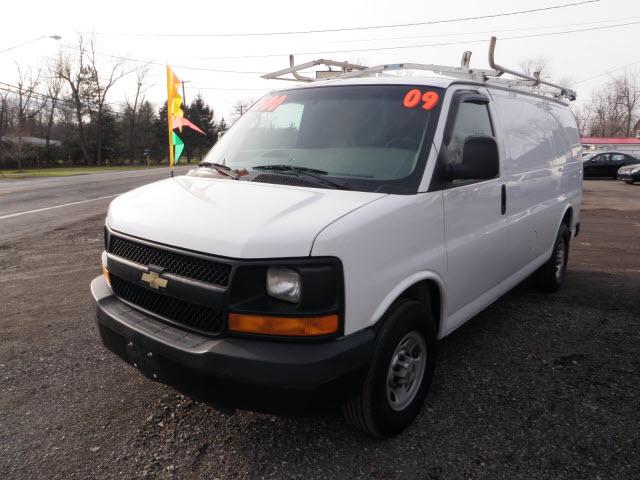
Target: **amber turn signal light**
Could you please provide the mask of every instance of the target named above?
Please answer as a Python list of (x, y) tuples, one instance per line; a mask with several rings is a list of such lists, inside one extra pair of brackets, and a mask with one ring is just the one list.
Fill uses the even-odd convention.
[(110, 276), (109, 272), (106, 268), (104, 264), (102, 264), (102, 273), (108, 285), (111, 286)]
[(228, 318), (229, 330), (236, 332), (258, 334), (286, 336), (316, 336), (332, 334), (338, 331), (338, 315), (334, 314), (330, 315), (311, 317), (285, 317), (254, 315), (249, 315), (234, 313), (230, 313)]

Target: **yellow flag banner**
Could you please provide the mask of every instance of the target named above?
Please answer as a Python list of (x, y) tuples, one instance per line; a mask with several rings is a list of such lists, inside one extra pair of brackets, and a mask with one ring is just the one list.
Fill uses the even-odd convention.
[(168, 93), (167, 108), (168, 133), (169, 149), (169, 156), (170, 174), (173, 178), (174, 158), (173, 119), (176, 111), (176, 104), (179, 111), (182, 112), (180, 108), (181, 102), (181, 98), (178, 93), (181, 82), (167, 64), (167, 89)]
[(201, 134), (206, 136), (205, 132), (184, 117), (184, 113), (182, 109), (182, 96), (180, 95), (181, 81), (167, 64), (167, 92), (168, 90), (167, 105), (168, 135), (169, 139), (169, 160), (171, 176), (173, 176), (173, 171), (174, 165), (178, 163), (181, 154), (184, 148), (184, 144), (181, 138), (173, 130), (177, 128), (181, 133), (183, 126), (188, 127)]

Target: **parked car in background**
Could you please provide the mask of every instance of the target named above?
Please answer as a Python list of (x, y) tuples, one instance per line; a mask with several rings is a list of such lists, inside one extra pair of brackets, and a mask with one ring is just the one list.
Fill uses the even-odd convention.
[(617, 178), (627, 183), (631, 184), (635, 182), (640, 182), (640, 160), (638, 160), (638, 163), (624, 166), (619, 169), (617, 173)]
[(624, 166), (640, 163), (640, 160), (628, 154), (613, 152), (607, 152), (603, 153), (591, 154), (584, 157), (583, 166), (584, 178), (602, 177), (617, 178), (617, 174), (619, 169)]

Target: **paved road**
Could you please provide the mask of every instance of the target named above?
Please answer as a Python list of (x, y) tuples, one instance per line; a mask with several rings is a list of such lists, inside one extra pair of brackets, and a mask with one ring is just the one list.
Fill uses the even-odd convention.
[[(62, 227), (71, 223), (86, 219), (102, 211), (106, 213), (106, 209), (111, 200), (120, 194), (142, 185), (168, 177), (168, 169), (154, 169), (147, 170), (100, 173), (67, 177), (25, 179), (21, 180), (0, 180), (0, 242), (17, 239), (27, 234), (40, 233)], [(175, 170), (178, 175), (186, 173), (189, 167), (180, 167)]]

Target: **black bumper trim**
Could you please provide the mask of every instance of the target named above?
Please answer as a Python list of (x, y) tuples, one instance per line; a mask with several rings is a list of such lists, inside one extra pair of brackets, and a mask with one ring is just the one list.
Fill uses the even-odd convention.
[[(368, 329), (338, 339), (320, 343), (289, 343), (264, 340), (233, 338), (211, 338), (186, 331), (151, 318), (121, 302), (115, 297), (102, 277), (97, 277), (91, 284), (91, 291), (96, 304), (96, 316), (103, 344), (130, 363), (137, 357), (143, 362), (146, 375), (169, 384), (174, 384), (171, 378), (166, 377), (163, 367), (170, 365), (166, 370), (183, 369), (185, 374), (196, 374), (201, 382), (206, 379), (228, 380), (245, 384), (273, 388), (314, 389), (347, 376), (361, 369), (368, 364), (372, 354), (374, 339), (373, 331)], [(131, 352), (127, 347), (135, 348), (137, 352)]]

